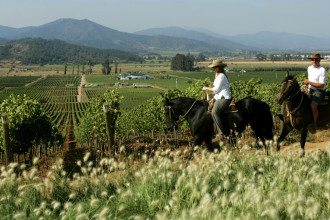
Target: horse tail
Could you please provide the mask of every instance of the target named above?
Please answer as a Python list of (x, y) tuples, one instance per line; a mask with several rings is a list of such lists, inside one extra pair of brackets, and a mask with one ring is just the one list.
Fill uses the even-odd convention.
[(267, 139), (272, 139), (273, 135), (273, 118), (268, 104), (260, 100), (255, 99), (250, 97), (246, 97), (236, 103), (237, 108), (242, 114), (244, 119), (250, 125), (252, 129), (256, 134), (258, 136), (263, 137)]

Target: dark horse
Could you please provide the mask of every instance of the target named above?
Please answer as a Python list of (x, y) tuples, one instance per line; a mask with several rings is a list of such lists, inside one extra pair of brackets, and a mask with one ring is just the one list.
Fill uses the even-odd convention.
[[(181, 116), (188, 121), (194, 140), (194, 145), (199, 145), (204, 142), (208, 149), (213, 149), (212, 142), (212, 138), (214, 134), (213, 120), (211, 115), (208, 111), (208, 102), (185, 97), (179, 97), (171, 100), (167, 99), (165, 101), (165, 112), (167, 127), (169, 129), (179, 125), (179, 117)], [(227, 136), (233, 131), (241, 134), (245, 129), (247, 125), (250, 125), (255, 134), (256, 138), (261, 140), (264, 143), (266, 139), (268, 140), (273, 138), (273, 122), (271, 112), (268, 104), (259, 100), (247, 96), (246, 98), (239, 100), (236, 104), (237, 111), (230, 111), (222, 113), (222, 119), (224, 126), (223, 134)]]
[[(281, 150), (280, 149), (280, 144), (291, 130), (295, 129), (300, 131), (300, 144), (302, 151), (301, 157), (305, 155), (305, 150), (304, 148), (307, 136), (308, 129), (308, 125), (313, 122), (313, 117), (310, 105), (311, 105), (311, 100), (308, 95), (301, 91), (300, 86), (295, 77), (288, 73), (282, 83), (280, 94), (278, 96), (278, 101), (282, 106), (282, 115), (279, 115), (281, 122), (281, 126), (280, 135), (277, 144), (277, 151)], [(329, 112), (330, 108), (329, 102), (328, 104), (318, 106), (319, 113), (319, 117), (318, 126), (324, 126), (330, 122)]]

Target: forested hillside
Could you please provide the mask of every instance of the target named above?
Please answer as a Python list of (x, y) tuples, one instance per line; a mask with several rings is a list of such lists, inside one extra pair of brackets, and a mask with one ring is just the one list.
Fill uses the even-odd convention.
[(60, 40), (47, 40), (39, 38), (27, 38), (20, 40), (10, 41), (1, 45), (0, 46), (0, 60), (15, 60), (20, 61), (24, 64), (41, 64), (39, 65), (48, 64), (75, 63), (85, 63), (89, 62), (94, 63), (100, 63), (108, 58), (111, 60), (117, 59), (129, 61), (138, 61), (142, 59), (138, 55), (118, 50), (110, 49), (105, 49), (105, 50), (82, 46), (70, 44)]

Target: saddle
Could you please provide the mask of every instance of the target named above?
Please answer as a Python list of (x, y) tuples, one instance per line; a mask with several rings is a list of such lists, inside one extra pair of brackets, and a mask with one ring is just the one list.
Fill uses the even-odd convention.
[[(318, 104), (321, 105), (328, 105), (329, 103), (329, 101), (330, 91), (326, 91), (325, 94), (321, 100), (322, 101)], [(310, 96), (310, 94), (309, 90), (307, 86), (302, 86), (301, 89), (301, 91), (309, 96)]]
[[(225, 111), (226, 112), (236, 112), (238, 111), (234, 100), (233, 98), (229, 106)], [(208, 103), (209, 103), (208, 106), (208, 112), (210, 112), (211, 114), (215, 101), (217, 100), (213, 98), (209, 100)]]
[(329, 103), (329, 92), (326, 92), (325, 96), (324, 97), (321, 101), (319, 105), (328, 105)]

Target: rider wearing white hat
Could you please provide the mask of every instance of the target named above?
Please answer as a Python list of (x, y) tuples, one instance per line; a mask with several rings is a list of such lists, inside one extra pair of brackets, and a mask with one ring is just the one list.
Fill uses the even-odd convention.
[(229, 81), (225, 73), (225, 68), (227, 65), (221, 60), (213, 60), (213, 61), (208, 67), (213, 69), (213, 70), (215, 74), (215, 78), (213, 83), (213, 87), (203, 87), (202, 90), (205, 91), (209, 93), (214, 93), (214, 99), (216, 100), (212, 109), (212, 116), (216, 125), (217, 125), (218, 133), (227, 135), (229, 135), (224, 133), (223, 123), (222, 125), (221, 120), (220, 114), (226, 110), (229, 106), (231, 102), (232, 98), (230, 90), (230, 86)]

